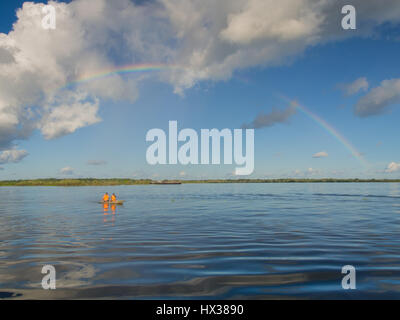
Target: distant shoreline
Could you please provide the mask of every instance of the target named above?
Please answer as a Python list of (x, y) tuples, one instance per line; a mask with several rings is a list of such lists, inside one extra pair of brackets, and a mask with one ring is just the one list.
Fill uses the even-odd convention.
[(400, 179), (333, 179), (329, 178), (315, 179), (296, 179), (292, 178), (280, 179), (218, 179), (196, 180), (161, 180), (163, 181), (147, 179), (120, 179), (116, 178), (112, 179), (98, 179), (84, 178), (82, 179), (44, 179), (22, 180), (0, 180), (0, 187), (3, 186), (106, 186), (129, 185), (168, 185), (185, 184), (208, 183), (377, 183), (375, 182), (383, 183), (400, 183)]

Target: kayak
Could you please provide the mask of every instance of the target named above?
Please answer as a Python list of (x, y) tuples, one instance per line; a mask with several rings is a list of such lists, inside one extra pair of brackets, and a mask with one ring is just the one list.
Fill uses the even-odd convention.
[(105, 204), (115, 204), (122, 205), (124, 202), (124, 200), (118, 200), (114, 202), (108, 201), (101, 201), (98, 203)]

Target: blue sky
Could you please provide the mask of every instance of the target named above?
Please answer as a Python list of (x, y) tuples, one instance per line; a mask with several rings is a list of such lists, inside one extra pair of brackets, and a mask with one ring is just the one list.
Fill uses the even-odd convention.
[[(145, 141), (146, 132), (153, 128), (161, 128), (167, 131), (169, 120), (177, 120), (179, 129), (192, 128), (199, 132), (200, 128), (240, 128), (245, 123), (250, 123), (261, 113), (269, 115), (273, 109), (282, 111), (289, 107), (283, 96), (297, 101), (330, 124), (360, 152), (368, 164), (364, 166), (344, 145), (312, 119), (298, 110), (283, 123), (277, 122), (271, 126), (255, 129), (255, 169), (250, 178), (315, 177), (400, 178), (400, 153), (398, 145), (400, 111), (399, 104), (400, 91), (396, 81), (381, 83), (386, 80), (399, 79), (400, 30), (397, 19), (388, 17), (385, 25), (379, 23), (358, 35), (349, 37), (346, 30), (336, 31), (336, 40), (327, 33), (326, 40), (318, 40), (304, 47), (296, 43), (286, 45), (290, 48), (296, 47), (292, 54), (278, 53), (271, 61), (256, 57), (254, 63), (241, 62), (220, 74), (211, 68), (218, 68), (218, 59), (212, 60), (209, 53), (201, 69), (193, 66), (189, 75), (195, 74), (187, 85), (187, 75), (178, 75), (170, 79), (167, 71), (162, 71), (160, 76), (157, 71), (119, 75), (117, 80), (135, 84), (123, 92), (125, 99), (117, 99), (113, 96), (96, 96), (96, 90), (90, 91), (91, 99), (98, 99), (98, 109), (96, 115), (102, 121), (93, 121), (93, 124), (80, 126), (71, 132), (46, 139), (43, 122), (47, 119), (44, 115), (37, 127), (24, 137), (10, 138), (4, 133), (6, 142), (2, 150), (26, 150), (27, 155), (13, 161), (3, 161), (0, 179), (15, 179), (57, 177), (89, 177), (168, 178), (232, 178), (235, 165), (148, 165), (145, 158), (146, 150), (150, 143)], [(9, 35), (12, 23), (17, 22), (15, 11), (23, 1), (0, 3), (0, 32)], [(162, 45), (171, 50), (176, 63), (183, 59), (186, 64), (194, 59), (185, 56), (189, 49), (195, 50), (196, 44), (186, 44), (185, 48), (175, 48), (169, 35)], [(131, 64), (145, 62), (147, 46), (139, 52), (132, 43)], [(359, 78), (365, 78), (368, 85), (350, 96), (344, 91)], [(108, 50), (108, 57), (115, 67), (124, 65), (127, 58)], [(252, 49), (261, 43), (267, 48), (270, 35), (264, 33), (252, 44)], [(373, 113), (366, 116), (356, 111), (356, 105), (362, 105)], [(153, 41), (149, 43), (150, 56), (159, 49)], [(316, 158), (312, 155), (324, 151), (328, 156)], [(104, 50), (97, 44), (89, 50)], [(41, 101), (35, 101), (32, 105), (39, 108)], [(178, 87), (183, 89), (181, 94), (174, 93)], [(56, 62), (64, 67), (59, 55)], [(202, 70), (212, 70), (203, 77)], [(85, 114), (86, 110), (82, 104), (80, 113)], [(246, 42), (240, 46), (245, 51)], [(43, 107), (41, 114), (49, 111)], [(329, 19), (331, 13), (324, 11)], [(361, 25), (363, 17), (358, 17)], [(29, 108), (21, 103), (21, 108)], [(97, 166), (89, 162), (97, 161)]]

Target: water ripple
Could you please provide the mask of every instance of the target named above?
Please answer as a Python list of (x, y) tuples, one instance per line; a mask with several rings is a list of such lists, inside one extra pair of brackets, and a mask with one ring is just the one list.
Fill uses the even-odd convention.
[[(104, 209), (97, 201), (105, 187), (54, 188), (36, 187), (16, 188), (0, 188), (0, 194), (4, 200), (0, 209), (0, 299), (28, 299), (143, 298), (147, 299), (162, 298), (250, 298), (255, 299), (304, 298), (400, 298), (400, 225), (398, 185), (380, 184), (223, 184), (160, 186), (124, 186), (108, 188), (127, 201), (122, 207)], [(53, 264), (57, 271), (57, 290), (51, 291), (41, 290), (41, 267), (46, 264)], [(357, 290), (351, 292), (341, 289), (341, 267), (348, 264), (355, 266), (357, 271)]]

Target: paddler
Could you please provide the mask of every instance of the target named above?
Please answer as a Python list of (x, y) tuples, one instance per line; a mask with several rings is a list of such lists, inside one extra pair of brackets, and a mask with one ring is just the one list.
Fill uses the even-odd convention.
[(109, 196), (107, 192), (103, 195), (102, 201), (104, 202), (108, 202), (109, 200)]
[(111, 197), (111, 202), (116, 202), (117, 200), (115, 193), (113, 193)]

